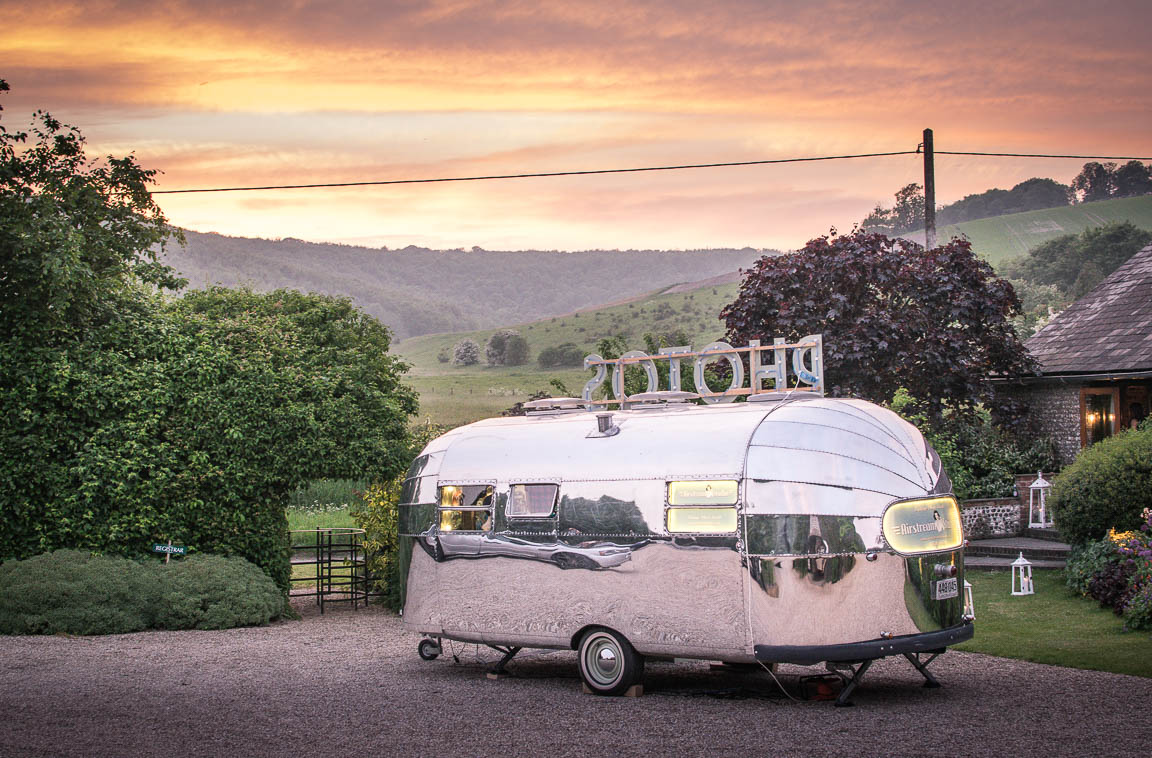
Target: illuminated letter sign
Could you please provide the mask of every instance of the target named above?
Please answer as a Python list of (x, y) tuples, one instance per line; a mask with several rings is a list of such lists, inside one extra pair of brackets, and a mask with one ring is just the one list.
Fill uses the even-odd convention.
[[(772, 345), (761, 346), (758, 340), (751, 341), (747, 347), (736, 348), (724, 342), (713, 342), (698, 352), (687, 346), (661, 348), (658, 355), (649, 355), (641, 351), (628, 352), (616, 359), (605, 359), (596, 353), (585, 356), (583, 368), (596, 370), (595, 376), (585, 384), (582, 395), (586, 408), (627, 403), (631, 399), (624, 393), (624, 374), (627, 366), (637, 366), (645, 372), (647, 383), (645, 394), (659, 391), (655, 360), (667, 360), (669, 368), (669, 392), (680, 392), (680, 370), (682, 362), (692, 360), (693, 375), (697, 393), (706, 403), (725, 403), (734, 401), (737, 397), (775, 391), (786, 391), (823, 394), (822, 335), (810, 335), (792, 344), (781, 338), (774, 339)], [(730, 368), (728, 386), (720, 391), (707, 385), (705, 367), (715, 360), (726, 360)], [(612, 398), (593, 400), (593, 395), (609, 378)], [(745, 352), (750, 386), (745, 387)]]

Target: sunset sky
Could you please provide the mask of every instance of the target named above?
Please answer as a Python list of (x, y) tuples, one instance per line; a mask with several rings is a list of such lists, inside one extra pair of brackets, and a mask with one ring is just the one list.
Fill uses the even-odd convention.
[[(135, 154), (144, 166), (164, 171), (156, 189), (399, 179), (733, 161), (915, 149), (924, 127), (934, 128), (937, 149), (1152, 156), (1152, 2), (1073, 2), (772, 2), (768, 0), (543, 2), (310, 0), (137, 0), (73, 2), (0, 2), (0, 76), (11, 84), (2, 115), (9, 129), (25, 125), (38, 107), (82, 129), (94, 154)], [(194, 230), (375, 245), (522, 249), (761, 247), (793, 248), (835, 226), (845, 230), (903, 185), (922, 178), (919, 155), (810, 164), (392, 187), (157, 196), (172, 222)], [(1038, 175), (1069, 182), (1084, 161), (940, 157), (936, 163), (939, 203)]]

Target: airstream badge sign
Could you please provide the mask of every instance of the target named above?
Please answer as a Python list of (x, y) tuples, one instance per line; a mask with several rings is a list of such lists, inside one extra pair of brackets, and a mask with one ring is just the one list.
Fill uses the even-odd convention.
[(882, 518), (883, 535), (890, 546), (899, 554), (915, 554), (956, 549), (962, 541), (962, 529), (958, 506), (953, 496), (947, 495), (895, 502), (888, 506)]
[[(748, 346), (737, 348), (723, 342), (713, 342), (698, 352), (687, 346), (661, 348), (657, 355), (650, 355), (642, 351), (630, 351), (615, 359), (606, 359), (594, 353), (584, 358), (584, 368), (596, 370), (596, 374), (584, 387), (582, 396), (586, 407), (627, 402), (629, 398), (624, 392), (624, 373), (627, 366), (635, 366), (643, 370), (647, 379), (645, 394), (661, 391), (655, 360), (667, 360), (669, 365), (669, 385), (667, 391), (680, 392), (681, 365), (688, 361), (692, 361), (694, 383), (698, 394), (706, 403), (723, 403), (735, 401), (736, 397), (783, 390), (823, 395), (822, 335), (810, 335), (793, 344), (777, 337), (771, 345), (761, 345), (759, 340), (751, 340)], [(705, 375), (705, 366), (716, 360), (726, 360), (731, 368), (728, 388), (717, 391), (708, 386)], [(593, 394), (608, 380), (614, 399), (593, 399)], [(745, 354), (747, 354), (749, 382), (745, 387)]]

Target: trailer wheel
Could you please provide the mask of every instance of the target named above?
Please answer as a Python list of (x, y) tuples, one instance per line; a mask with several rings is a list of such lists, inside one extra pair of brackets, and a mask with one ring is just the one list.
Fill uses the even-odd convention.
[(607, 629), (591, 629), (580, 641), (578, 656), (581, 677), (589, 689), (596, 694), (613, 696), (622, 694), (639, 681), (643, 674), (644, 658), (638, 654), (627, 640), (617, 633)]
[(418, 646), (418, 653), (421, 659), (428, 661), (434, 660), (439, 657), (441, 650), (439, 643), (432, 639), (426, 638), (421, 640)]

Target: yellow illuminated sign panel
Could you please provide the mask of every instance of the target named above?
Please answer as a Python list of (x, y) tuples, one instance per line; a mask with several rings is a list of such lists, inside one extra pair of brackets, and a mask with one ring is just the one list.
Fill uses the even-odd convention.
[(737, 528), (738, 519), (736, 507), (670, 507), (667, 512), (667, 524), (669, 533), (721, 534), (726, 533), (734, 533)]
[(897, 553), (904, 554), (926, 553), (957, 549), (963, 541), (960, 511), (956, 500), (951, 495), (927, 498), (895, 502), (885, 510), (882, 522), (883, 533), (886, 541)]
[(669, 505), (733, 505), (737, 503), (738, 497), (738, 482), (734, 480), (702, 480), (698, 481), (674, 481), (669, 483), (668, 499)]

